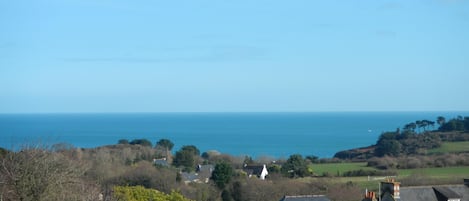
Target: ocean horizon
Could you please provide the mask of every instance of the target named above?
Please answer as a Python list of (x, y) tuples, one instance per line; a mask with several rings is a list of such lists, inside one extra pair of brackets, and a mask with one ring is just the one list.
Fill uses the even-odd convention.
[(0, 147), (14, 149), (22, 145), (35, 143), (46, 144), (67, 143), (76, 147), (87, 148), (116, 144), (121, 139), (148, 139), (154, 144), (160, 139), (164, 138), (169, 139), (175, 144), (174, 152), (184, 145), (194, 145), (202, 152), (213, 150), (236, 156), (241, 156), (285, 158), (292, 154), (313, 155), (323, 158), (332, 157), (337, 151), (367, 146), (374, 144), (382, 132), (393, 131), (407, 123), (425, 119), (435, 121), (438, 116), (444, 116), (447, 120), (460, 116), (469, 116), (469, 112), (460, 112), (452, 111), (450, 112), (237, 112), (215, 113), (208, 112), (144, 113), (57, 113), (17, 114), (0, 114)]

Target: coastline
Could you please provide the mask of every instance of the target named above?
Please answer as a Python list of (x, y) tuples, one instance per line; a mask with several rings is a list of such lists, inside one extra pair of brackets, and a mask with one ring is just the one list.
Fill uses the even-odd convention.
[(391, 131), (411, 121), (424, 118), (433, 119), (440, 115), (450, 118), (459, 115), (468, 115), (469, 112), (326, 112), (265, 112), (245, 113), (238, 113), (92, 113), (70, 114), (0, 114), (0, 147), (10, 148), (14, 145), (46, 141), (52, 144), (63, 142), (71, 144), (77, 147), (89, 148), (107, 145), (116, 144), (119, 139), (148, 139), (153, 143), (162, 138), (171, 139), (175, 144), (175, 150), (184, 145), (195, 145), (202, 151), (214, 150), (236, 156), (248, 155), (254, 157), (264, 157), (285, 158), (292, 154), (313, 155), (323, 158), (329, 158), (339, 151), (369, 146), (375, 143), (379, 135), (385, 131)]

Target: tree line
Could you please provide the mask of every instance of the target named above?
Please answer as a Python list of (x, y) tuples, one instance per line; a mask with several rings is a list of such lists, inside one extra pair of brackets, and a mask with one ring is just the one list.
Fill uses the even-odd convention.
[[(453, 118), (448, 121), (442, 116), (438, 116), (435, 121), (426, 120), (426, 119), (416, 121), (405, 124), (402, 128), (398, 128), (394, 131), (383, 132), (379, 137), (376, 143), (370, 147), (341, 151), (335, 154), (335, 157), (342, 159), (351, 159), (366, 160), (372, 157), (381, 157), (388, 156), (395, 157), (411, 155), (426, 155), (428, 150), (440, 147), (443, 142), (460, 141), (469, 141), (469, 117), (458, 116), (457, 118)], [(438, 124), (438, 128), (434, 127)]]

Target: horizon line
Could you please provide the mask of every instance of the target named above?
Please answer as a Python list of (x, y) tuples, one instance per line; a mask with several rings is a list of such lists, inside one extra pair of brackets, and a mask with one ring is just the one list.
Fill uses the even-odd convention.
[(464, 113), (469, 113), (469, 110), (367, 110), (345, 110), (341, 111), (337, 110), (333, 110), (329, 111), (131, 111), (133, 112), (125, 111), (119, 111), (111, 112), (107, 111), (103, 112), (92, 112), (88, 111), (82, 112), (75, 112), (71, 111), (61, 112), (0, 112), (0, 115), (17, 114), (182, 114), (186, 113), (186, 114), (190, 113), (195, 114), (195, 113), (204, 114), (239, 113), (414, 113), (418, 112), (427, 113), (448, 112), (455, 113), (459, 112)]

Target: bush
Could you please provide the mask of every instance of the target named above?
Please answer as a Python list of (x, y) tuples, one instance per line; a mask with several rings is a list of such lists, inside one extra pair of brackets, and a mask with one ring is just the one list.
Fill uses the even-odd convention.
[(387, 171), (371, 170), (367, 170), (359, 169), (361, 170), (357, 170), (347, 171), (342, 174), (342, 176), (346, 177), (350, 177), (367, 176), (384, 176), (397, 175), (397, 172), (395, 171)]

